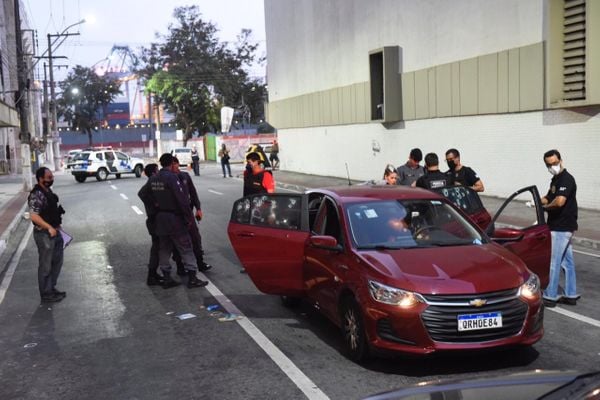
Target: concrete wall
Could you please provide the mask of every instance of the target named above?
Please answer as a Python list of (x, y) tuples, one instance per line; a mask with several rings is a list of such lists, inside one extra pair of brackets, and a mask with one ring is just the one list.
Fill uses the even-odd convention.
[[(281, 169), (329, 176), (346, 177), (346, 162), (352, 179), (368, 180), (381, 178), (386, 164), (391, 163), (397, 166), (406, 162), (411, 148), (420, 147), (424, 153), (435, 152), (442, 159), (447, 148), (456, 147), (461, 153), (461, 162), (477, 171), (484, 182), (486, 195), (505, 197), (520, 187), (536, 184), (541, 193), (547, 192), (550, 177), (542, 161), (543, 152), (555, 147), (561, 152), (566, 168), (575, 176), (578, 186), (578, 202), (581, 207), (600, 209), (600, 198), (597, 191), (600, 186), (600, 176), (590, 163), (600, 158), (600, 145), (598, 137), (600, 130), (600, 107), (584, 113), (562, 110), (524, 113), (409, 121), (402, 127), (387, 129), (380, 124), (368, 124), (279, 130)], [(448, 169), (443, 162), (442, 170)]]

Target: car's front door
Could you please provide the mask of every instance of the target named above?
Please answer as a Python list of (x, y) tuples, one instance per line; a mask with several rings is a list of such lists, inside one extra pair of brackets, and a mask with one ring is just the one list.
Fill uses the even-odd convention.
[(116, 151), (115, 153), (118, 160), (118, 163), (117, 168), (119, 172), (130, 172), (132, 171), (132, 167), (130, 162), (130, 158), (125, 154), (121, 152)]
[[(547, 285), (548, 281), (551, 246), (550, 232), (545, 220), (539, 193), (536, 186), (529, 186), (514, 192), (501, 206), (494, 217), (488, 229), (488, 234), (494, 238), (498, 238), (505, 247), (517, 255), (525, 262), (529, 269), (536, 273), (540, 278), (543, 288)], [(521, 240), (502, 242), (503, 238), (515, 238), (515, 235), (522, 236)]]
[(113, 152), (111, 151), (105, 151), (104, 154), (106, 162), (106, 164), (109, 170), (109, 172), (113, 173), (117, 173), (118, 172), (116, 158)]
[(303, 271), (305, 243), (309, 235), (307, 205), (306, 196), (302, 194), (261, 194), (247, 196), (235, 202), (228, 227), (228, 236), (236, 254), (242, 265), (258, 289), (265, 293), (289, 296), (304, 296)]

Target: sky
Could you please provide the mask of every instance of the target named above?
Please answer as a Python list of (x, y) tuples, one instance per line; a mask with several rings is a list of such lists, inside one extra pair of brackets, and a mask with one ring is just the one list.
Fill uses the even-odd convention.
[[(251, 29), (253, 33), (252, 38), (260, 44), (258, 56), (266, 55), (263, 0), (89, 0), (21, 0), (26, 12), (31, 29), (37, 30), (39, 47), (37, 56), (47, 50), (47, 34), (61, 33), (66, 27), (83, 19), (92, 20), (67, 30), (72, 33), (79, 32), (79, 36), (69, 36), (53, 54), (69, 58), (55, 60), (56, 65), (68, 64), (68, 68), (62, 67), (55, 70), (55, 79), (60, 80), (66, 76), (66, 72), (76, 65), (91, 66), (109, 56), (112, 45), (128, 45), (133, 51), (156, 41), (155, 32), (168, 33), (168, 24), (175, 21), (172, 15), (175, 7), (195, 5), (199, 7), (204, 20), (213, 22), (219, 30), (220, 40), (235, 42), (236, 37), (243, 28)], [(264, 77), (266, 65), (252, 67), (250, 74), (254, 77)]]

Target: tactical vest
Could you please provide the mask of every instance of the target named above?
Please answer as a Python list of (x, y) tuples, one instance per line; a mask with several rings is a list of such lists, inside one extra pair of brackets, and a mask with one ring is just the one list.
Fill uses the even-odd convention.
[(174, 213), (179, 214), (180, 212), (177, 205), (177, 201), (174, 194), (171, 189), (168, 188), (166, 182), (167, 181), (166, 176), (159, 172), (159, 174), (154, 176), (150, 178), (150, 182), (152, 194), (156, 204), (158, 212), (170, 212)]
[(262, 185), (263, 177), (265, 173), (272, 173), (269, 171), (261, 171), (260, 173), (256, 174), (249, 173), (248, 175), (244, 177), (244, 187), (243, 196), (251, 195), (252, 194), (257, 194), (268, 193), (266, 188)]
[(46, 205), (41, 211), (39, 215), (43, 220), (54, 228), (59, 227), (62, 223), (61, 211), (58, 205), (59, 199), (57, 195), (50, 191), (44, 191), (37, 183), (30, 193), (29, 198), (35, 193), (33, 192), (39, 191), (43, 194), (46, 199)]

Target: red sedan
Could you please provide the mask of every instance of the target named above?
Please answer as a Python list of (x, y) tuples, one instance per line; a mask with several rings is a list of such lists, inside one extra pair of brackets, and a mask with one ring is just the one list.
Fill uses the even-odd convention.
[(349, 186), (312, 190), (304, 194), (276, 194), (247, 196), (234, 202), (228, 233), (235, 252), (257, 288), (265, 293), (280, 295), (288, 306), (300, 298), (306, 298), (341, 328), (345, 347), (350, 358), (361, 361), (374, 349), (419, 354), (426, 354), (441, 350), (479, 349), (513, 345), (531, 345), (543, 337), (543, 310), (540, 287), (547, 282), (550, 251), (550, 236), (535, 187), (526, 188), (516, 193), (531, 192), (537, 220), (530, 226), (522, 228), (508, 227), (494, 229), (498, 216), (485, 223), (491, 238), (447, 197), (421, 189), (385, 186)]

